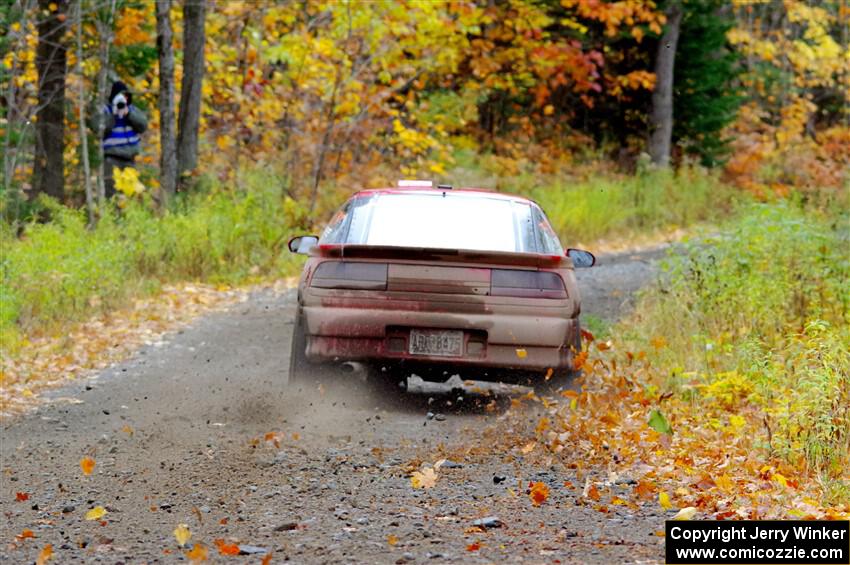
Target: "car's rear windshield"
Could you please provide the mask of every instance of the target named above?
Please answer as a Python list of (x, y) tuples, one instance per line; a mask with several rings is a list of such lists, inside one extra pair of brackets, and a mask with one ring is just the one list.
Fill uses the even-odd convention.
[(563, 254), (560, 243), (540, 210), (531, 203), (489, 196), (485, 193), (458, 193), (435, 191), (432, 193), (377, 193), (351, 199), (334, 217), (321, 237), (322, 243), (350, 244), (508, 252)]

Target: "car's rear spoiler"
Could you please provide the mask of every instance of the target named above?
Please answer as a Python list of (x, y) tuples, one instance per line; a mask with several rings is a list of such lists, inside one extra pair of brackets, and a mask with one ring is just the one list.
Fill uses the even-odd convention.
[(364, 258), (377, 259), (416, 260), (488, 264), (545, 268), (561, 268), (570, 266), (567, 256), (542, 254), (453, 249), (364, 245), (350, 244), (322, 244), (314, 247), (310, 253), (324, 257), (336, 257), (348, 259)]

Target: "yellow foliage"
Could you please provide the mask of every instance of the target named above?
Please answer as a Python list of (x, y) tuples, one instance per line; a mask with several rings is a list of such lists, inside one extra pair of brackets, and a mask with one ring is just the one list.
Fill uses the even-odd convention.
[(122, 193), (129, 197), (142, 193), (145, 189), (143, 183), (139, 180), (138, 171), (131, 167), (119, 168), (114, 166), (113, 171), (115, 184), (115, 188)]
[(97, 506), (86, 512), (85, 519), (90, 521), (99, 520), (108, 513), (102, 506)]
[(186, 524), (181, 523), (177, 526), (173, 532), (175, 538), (179, 546), (184, 547), (189, 540), (192, 536), (191, 532)]

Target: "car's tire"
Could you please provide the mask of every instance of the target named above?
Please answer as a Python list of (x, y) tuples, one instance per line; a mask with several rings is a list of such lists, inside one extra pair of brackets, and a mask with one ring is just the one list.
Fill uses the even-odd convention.
[(287, 386), (298, 391), (316, 391), (320, 385), (326, 388), (332, 388), (350, 382), (352, 378), (351, 371), (344, 370), (343, 366), (338, 364), (313, 362), (306, 356), (307, 344), (306, 324), (303, 313), (299, 310), (296, 315), (293, 330)]
[[(544, 377), (535, 383), (535, 391), (539, 394), (550, 396), (559, 394), (561, 391), (573, 389), (577, 378), (581, 376), (582, 370), (570, 367), (554, 371), (554, 372), (547, 381)], [(573, 342), (571, 346), (575, 355), (581, 352), (582, 348), (581, 343), (581, 330), (577, 319)]]
[(289, 370), (288, 375), (287, 386), (291, 388), (300, 387), (304, 387), (309, 365), (306, 355), (307, 340), (306, 339), (306, 329), (303, 318), (303, 314), (300, 309), (296, 314), (293, 330), (291, 345)]

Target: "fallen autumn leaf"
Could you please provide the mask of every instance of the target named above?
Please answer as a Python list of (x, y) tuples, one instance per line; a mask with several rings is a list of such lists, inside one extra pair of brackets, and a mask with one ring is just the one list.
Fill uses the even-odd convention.
[(88, 511), (85, 515), (85, 519), (90, 521), (94, 520), (98, 520), (108, 513), (105, 508), (101, 506), (96, 506)]
[(188, 542), (192, 535), (187, 525), (187, 524), (182, 523), (177, 525), (177, 526), (173, 532), (173, 534), (180, 547), (185, 546), (187, 542)]

